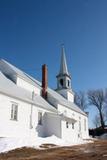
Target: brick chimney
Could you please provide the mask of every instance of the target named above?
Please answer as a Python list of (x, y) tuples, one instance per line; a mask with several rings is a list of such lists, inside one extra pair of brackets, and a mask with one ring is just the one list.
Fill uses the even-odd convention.
[(48, 83), (47, 74), (47, 67), (45, 63), (43, 66), (42, 64), (42, 97), (46, 99), (47, 97), (47, 87)]

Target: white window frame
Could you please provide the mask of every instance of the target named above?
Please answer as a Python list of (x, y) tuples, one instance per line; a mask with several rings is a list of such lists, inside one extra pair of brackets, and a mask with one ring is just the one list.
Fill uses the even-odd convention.
[(18, 119), (18, 104), (17, 103), (13, 103), (12, 101), (11, 108), (11, 120), (17, 121)]

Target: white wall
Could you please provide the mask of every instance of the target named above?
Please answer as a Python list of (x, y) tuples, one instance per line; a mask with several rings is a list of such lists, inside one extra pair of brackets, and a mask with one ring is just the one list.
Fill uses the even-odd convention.
[(68, 101), (72, 102), (73, 104), (74, 102), (74, 94), (68, 91), (67, 93), (67, 97)]
[(74, 102), (74, 94), (65, 89), (61, 90), (56, 91), (68, 100), (68, 101), (73, 102)]
[(53, 114), (49, 113), (49, 115), (47, 112), (46, 117), (46, 125), (45, 130), (46, 136), (49, 136), (54, 135), (60, 138), (61, 138), (61, 121), (60, 116)]
[[(88, 134), (88, 122), (87, 125), (87, 129), (85, 132), (84, 125), (84, 119), (85, 117), (87, 121), (87, 117), (69, 109), (61, 105), (58, 105), (58, 109), (59, 113), (60, 114), (66, 111), (66, 115), (69, 117), (71, 117), (77, 120), (77, 121), (75, 124), (75, 128), (73, 131), (71, 124), (69, 124), (69, 128), (66, 128), (66, 121), (64, 120), (61, 121), (61, 117), (53, 114), (52, 113), (37, 106), (32, 106), (31, 104), (27, 103), (24, 102), (2, 94), (0, 94), (0, 137), (16, 137), (41, 136), (41, 137), (50, 136), (54, 134), (55, 135), (64, 139), (69, 140), (76, 141), (77, 138), (79, 133), (79, 119), (81, 122), (81, 137), (83, 138), (87, 138)], [(18, 104), (18, 119), (17, 121), (11, 120), (11, 106), (13, 102)], [(43, 117), (43, 121), (42, 125), (38, 125), (38, 112), (42, 112)], [(30, 123), (31, 111), (31, 107), (32, 109), (32, 127), (34, 128), (30, 128)], [(79, 118), (80, 116), (81, 118), (81, 119)]]
[(17, 77), (17, 85), (20, 87), (32, 92), (33, 92), (34, 90), (35, 94), (40, 95), (41, 91), (40, 89), (33, 85), (27, 82), (19, 77)]
[(69, 123), (68, 126), (70, 127), (66, 128), (66, 121), (62, 120), (61, 122), (62, 128), (62, 138), (65, 140), (69, 141), (73, 143), (77, 141), (78, 139), (78, 133), (77, 129), (79, 129), (77, 127), (77, 123), (74, 124), (74, 129), (72, 129), (72, 123)]
[[(66, 108), (66, 107), (59, 104), (58, 105), (58, 110), (59, 114), (64, 113), (68, 118), (70, 117), (76, 120), (76, 122), (74, 124), (74, 129), (72, 129), (72, 120), (70, 124), (69, 122), (69, 128), (66, 128), (66, 121), (64, 120), (63, 119), (61, 123), (62, 127), (62, 138), (67, 140), (71, 140), (72, 142), (77, 141), (79, 137), (78, 137), (80, 134), (80, 138), (88, 138), (88, 120), (87, 116), (81, 114), (70, 109)], [(79, 120), (81, 124), (81, 131), (79, 131)], [(85, 128), (84, 123), (84, 119), (86, 119), (86, 131)]]
[[(31, 130), (30, 126), (30, 122), (31, 108), (31, 104), (29, 104), (7, 96), (2, 94), (0, 94), (0, 137), (19, 137), (38, 136), (44, 136), (45, 133), (44, 132), (45, 120), (44, 115), (46, 111), (46, 110), (43, 109), (38, 107), (39, 106), (33, 106), (32, 113), (32, 124), (33, 128)], [(18, 104), (18, 119), (17, 121), (13, 120), (11, 120), (11, 106), (13, 102)], [(43, 123), (42, 125), (38, 125), (38, 111), (41, 111), (43, 114)]]
[[(21, 102), (12, 98), (8, 97), (4, 95), (0, 95), (0, 122), (3, 122), (1, 123), (0, 124), (0, 136), (22, 136), (20, 135), (24, 136), (30, 134), (28, 133), (29, 131), (29, 125), (30, 105), (23, 102)], [(13, 102), (17, 103), (18, 105), (18, 119), (17, 121), (11, 120), (11, 106)]]

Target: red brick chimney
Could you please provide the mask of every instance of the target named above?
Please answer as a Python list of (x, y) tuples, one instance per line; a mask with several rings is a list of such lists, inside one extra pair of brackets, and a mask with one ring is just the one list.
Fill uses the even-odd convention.
[(43, 66), (42, 64), (42, 97), (46, 99), (47, 97), (47, 87), (48, 83), (47, 74), (47, 67), (45, 63)]

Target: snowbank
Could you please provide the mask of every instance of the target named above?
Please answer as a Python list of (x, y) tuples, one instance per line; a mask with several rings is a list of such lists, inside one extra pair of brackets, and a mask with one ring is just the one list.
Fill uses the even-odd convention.
[(36, 138), (0, 138), (0, 153), (5, 152), (7, 152), (14, 149), (18, 148), (27, 147), (36, 148), (40, 149), (40, 147), (39, 146), (43, 144), (52, 144), (60, 146), (69, 146), (81, 144), (88, 143), (91, 141), (81, 140), (77, 142), (79, 143), (74, 143), (65, 141), (53, 135), (54, 136), (43, 138), (40, 137)]
[(107, 139), (107, 133), (105, 133), (103, 134), (98, 138), (103, 139)]

